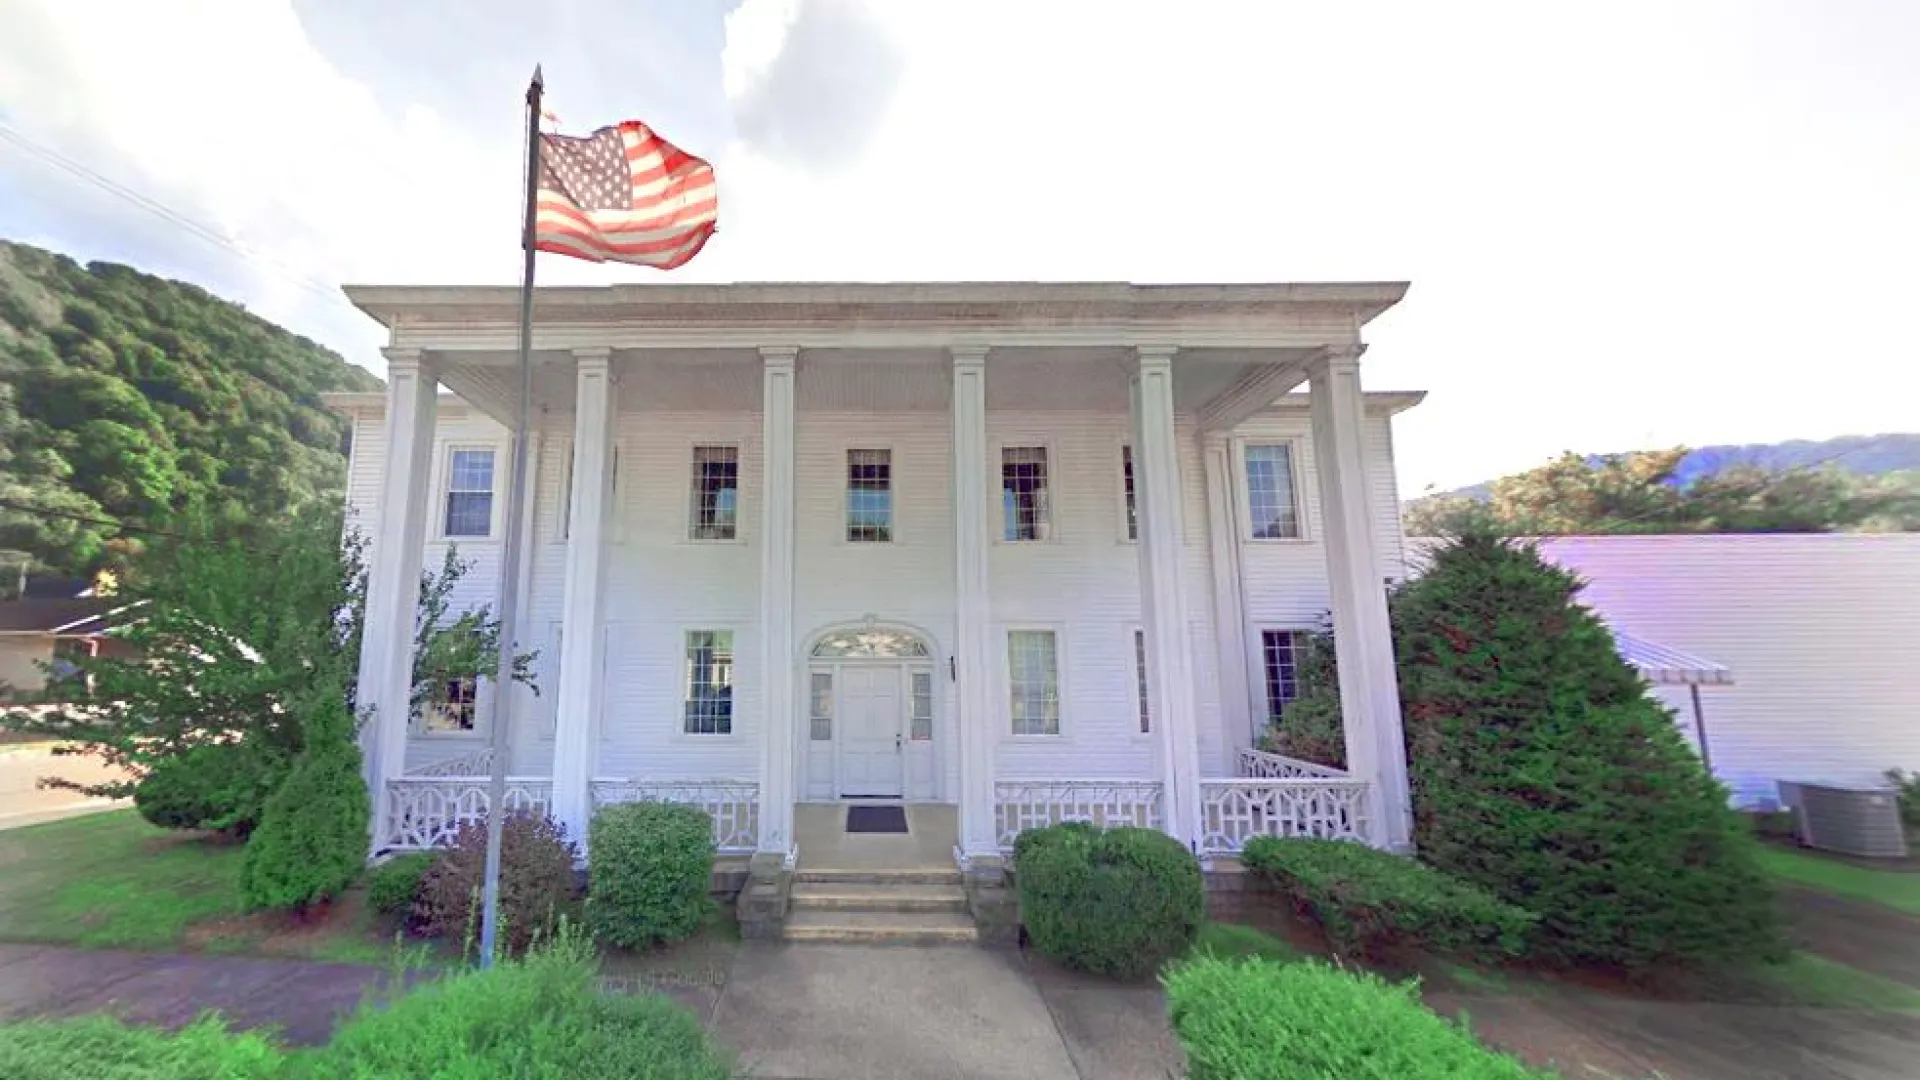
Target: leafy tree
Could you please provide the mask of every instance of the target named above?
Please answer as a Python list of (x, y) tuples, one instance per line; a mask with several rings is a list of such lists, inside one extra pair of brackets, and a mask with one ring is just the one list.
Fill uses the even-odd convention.
[(242, 894), (248, 908), (304, 910), (342, 893), (364, 870), (369, 844), (370, 805), (353, 720), (340, 687), (322, 684), (294, 709), (301, 714), (304, 745), (287, 778), (267, 801), (259, 827), (248, 840), (241, 875)]
[[(296, 515), (295, 526), (245, 541), (168, 540), (134, 562), (115, 632), (134, 655), (76, 658), (76, 673), (56, 690), (71, 702), (45, 711), (18, 709), (0, 718), (0, 727), (64, 741), (72, 753), (94, 756), (130, 772), (134, 779), (87, 785), (51, 778), (44, 782), (101, 797), (127, 797), (157, 765), (174, 788), (192, 772), (211, 785), (255, 799), (273, 790), (304, 749), (308, 722), (290, 704), (327, 691), (340, 693), (351, 711), (365, 600), (364, 544), (355, 532), (343, 534), (338, 507), (309, 506)], [(414, 701), (425, 701), (435, 679), (491, 675), (497, 670), (498, 621), (485, 606), (447, 620), (448, 601), (469, 565), (450, 552), (441, 569), (422, 575), (416, 637)], [(177, 823), (202, 812), (202, 826), (246, 832), (258, 815), (204, 791), (148, 792), (149, 801)], [(516, 657), (515, 677), (530, 683), (533, 653)], [(190, 755), (199, 747), (226, 751)]]
[[(1540, 916), (1537, 949), (1546, 961), (1643, 969), (1659, 964), (1734, 961), (1767, 955), (1778, 945), (1770, 888), (1756, 860), (1753, 837), (1639, 675), (1617, 656), (1610, 631), (1577, 599), (1581, 584), (1572, 574), (1546, 563), (1532, 547), (1482, 534), (1467, 534), (1440, 548), (1428, 572), (1397, 590), (1390, 603), (1415, 815), (1415, 844), (1423, 859)], [(1330, 663), (1301, 688), (1311, 716), (1339, 715), (1337, 679)], [(1291, 707), (1280, 721), (1284, 730), (1297, 716)]]
[(192, 518), (221, 536), (255, 540), (286, 526), (304, 506), (337, 502), (343, 486), (346, 422), (318, 400), (324, 390), (377, 390), (379, 381), (338, 356), (199, 289), (104, 262), (87, 265), (29, 246), (0, 241), (0, 546), (25, 552), (36, 566), (78, 575), (136, 549), (109, 545), (124, 523), (130, 536)]
[(1412, 534), (1442, 536), (1485, 528), (1511, 535), (1726, 532), (1818, 532), (1867, 529), (1890, 531), (1920, 531), (1920, 474), (1897, 472), (1873, 478), (1830, 467), (1771, 468), (1749, 463), (1733, 463), (1690, 477), (1685, 471), (1690, 451), (1677, 448), (1588, 458), (1568, 452), (1541, 467), (1494, 481), (1485, 500), (1468, 495), (1437, 495), (1413, 501), (1406, 509), (1406, 528)]

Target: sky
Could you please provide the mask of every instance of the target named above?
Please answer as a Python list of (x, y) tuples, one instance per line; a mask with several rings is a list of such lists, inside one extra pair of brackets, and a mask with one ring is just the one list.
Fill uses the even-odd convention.
[[(524, 84), (538, 62), (564, 131), (637, 117), (716, 165), (722, 232), (676, 280), (1129, 280), (1143, 282), (1411, 280), (1409, 297), (1368, 329), (1367, 387), (1428, 390), (1428, 400), (1395, 422), (1402, 494), (1454, 487), (1531, 467), (1564, 450), (1588, 452), (1920, 430), (1920, 63), (1920, 4), (1905, 0), (1618, 0), (1611, 3), (1121, 0), (0, 0), (0, 235), (201, 283), (380, 372), (381, 331), (339, 296), (341, 282), (504, 284), (517, 282)], [(656, 272), (542, 258), (540, 280), (560, 285), (659, 279)]]

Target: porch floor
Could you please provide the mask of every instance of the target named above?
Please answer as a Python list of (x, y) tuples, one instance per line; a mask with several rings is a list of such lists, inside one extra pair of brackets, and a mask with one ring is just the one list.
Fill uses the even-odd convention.
[(955, 866), (953, 851), (957, 838), (957, 806), (950, 804), (905, 804), (909, 832), (905, 834), (864, 833), (851, 835), (845, 831), (846, 803), (800, 803), (795, 806), (795, 837), (798, 850), (798, 869), (812, 871), (847, 871), (951, 869)]

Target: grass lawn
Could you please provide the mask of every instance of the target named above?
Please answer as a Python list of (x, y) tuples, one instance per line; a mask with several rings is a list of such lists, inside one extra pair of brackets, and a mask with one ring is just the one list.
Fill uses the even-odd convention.
[(1286, 941), (1253, 927), (1234, 923), (1207, 921), (1201, 925), (1194, 951), (1209, 953), (1223, 960), (1235, 960), (1254, 957), (1280, 961), (1293, 961), (1303, 958), (1303, 953)]
[(1769, 873), (1779, 880), (1845, 898), (1877, 903), (1910, 914), (1920, 915), (1920, 874), (1909, 870), (1877, 870), (1807, 854), (1767, 846), (1760, 853), (1762, 864)]

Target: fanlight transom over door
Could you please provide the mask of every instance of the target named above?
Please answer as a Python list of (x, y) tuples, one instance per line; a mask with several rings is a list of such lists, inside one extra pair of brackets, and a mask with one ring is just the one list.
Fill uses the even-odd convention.
[(870, 625), (821, 635), (809, 656), (806, 783), (808, 799), (879, 798), (933, 799), (936, 795), (933, 728), (933, 684), (930, 648), (917, 633)]

